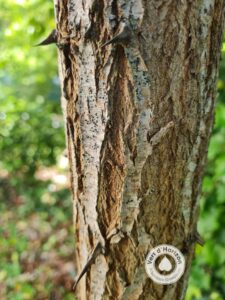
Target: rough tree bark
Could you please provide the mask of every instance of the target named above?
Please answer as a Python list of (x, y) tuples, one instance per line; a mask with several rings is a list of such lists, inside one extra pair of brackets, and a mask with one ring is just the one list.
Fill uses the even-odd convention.
[[(224, 18), (224, 0), (181, 0), (55, 0), (59, 62), (62, 91), (62, 105), (64, 111), (74, 204), (74, 219), (76, 234), (76, 265), (78, 274), (82, 271), (91, 253), (99, 242), (101, 246), (76, 289), (77, 299), (86, 299), (169, 300), (184, 299), (196, 236), (196, 227), (198, 211), (198, 201), (209, 138), (213, 124), (217, 77)], [(164, 242), (173, 245), (184, 253), (186, 261), (186, 271), (177, 283), (165, 286), (156, 284), (148, 278), (144, 268), (144, 259), (150, 249)], [(116, 36), (119, 31), (123, 33), (111, 43), (102, 47), (104, 43)]]

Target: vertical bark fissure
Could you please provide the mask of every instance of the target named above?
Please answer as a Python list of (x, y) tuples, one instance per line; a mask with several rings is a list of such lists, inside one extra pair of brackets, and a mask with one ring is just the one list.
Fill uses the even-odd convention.
[[(214, 0), (182, 1), (100, 0), (55, 0), (57, 26), (59, 45), (59, 70), (62, 86), (62, 103), (67, 131), (67, 143), (74, 203), (74, 218), (76, 233), (76, 265), (78, 275), (85, 265), (93, 248), (100, 242), (106, 251), (99, 255), (77, 287), (77, 299), (116, 299), (131, 300), (183, 299), (195, 244), (187, 242), (196, 229), (198, 202), (208, 143), (213, 121), (217, 74), (224, 19), (224, 1)], [(159, 286), (148, 278), (144, 268), (144, 259), (149, 249), (163, 243), (169, 243), (181, 249), (185, 255), (187, 267), (184, 276), (176, 283), (170, 286)], [(129, 26), (131, 34), (130, 41), (125, 44), (101, 46), (123, 28), (125, 23)]]

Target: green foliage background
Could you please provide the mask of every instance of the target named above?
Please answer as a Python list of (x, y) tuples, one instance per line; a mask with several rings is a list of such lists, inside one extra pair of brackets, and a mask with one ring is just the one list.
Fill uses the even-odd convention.
[(73, 255), (72, 206), (68, 188), (55, 185), (51, 179), (42, 180), (35, 175), (41, 168), (50, 169), (57, 173), (63, 172), (58, 166), (58, 161), (65, 148), (64, 130), (60, 102), (60, 91), (57, 70), (57, 49), (53, 46), (40, 48), (34, 46), (54, 28), (54, 9), (52, 0), (0, 0), (0, 80), (1, 84), (0, 93), (0, 147), (1, 151), (0, 172), (0, 208), (1, 212), (0, 223), (0, 299), (18, 300), (27, 299), (74, 299), (71, 289), (71, 285), (74, 277), (73, 262)]
[[(55, 295), (60, 299), (70, 300), (74, 298), (70, 288), (74, 274), (72, 269), (58, 278), (57, 274), (60, 267), (73, 261), (73, 238), (72, 227), (71, 202), (67, 187), (52, 189), (53, 184), (50, 180), (44, 181), (37, 178), (36, 173), (42, 167), (58, 169), (58, 159), (65, 147), (63, 124), (61, 113), (59, 84), (57, 73), (57, 52), (54, 46), (40, 48), (32, 47), (46, 37), (54, 27), (53, 0), (0, 0), (0, 80), (1, 84), (0, 93), (0, 147), (1, 151), (0, 172), (0, 207), (1, 211), (0, 228), (0, 298), (12, 300), (33, 299), (49, 299)], [(208, 164), (203, 184), (203, 195), (201, 201), (201, 215), (199, 223), (199, 230), (206, 242), (204, 247), (196, 246), (196, 257), (193, 264), (186, 300), (225, 300), (225, 143), (225, 45), (224, 43), (218, 86), (219, 95), (217, 103), (215, 124), (208, 154)], [(58, 265), (49, 265), (41, 258), (43, 254), (51, 253), (53, 262), (57, 261)], [(36, 277), (32, 278), (23, 275), (34, 273)], [(64, 237), (59, 241), (60, 234)]]

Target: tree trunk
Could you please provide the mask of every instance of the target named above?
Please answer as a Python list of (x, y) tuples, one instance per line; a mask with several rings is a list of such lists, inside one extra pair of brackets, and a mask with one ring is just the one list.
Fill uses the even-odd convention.
[[(224, 0), (197, 0), (193, 1), (155, 0), (55, 0), (55, 5), (59, 53), (59, 63), (62, 91), (62, 104), (64, 112), (74, 205), (74, 219), (76, 234), (76, 262), (77, 274), (81, 273), (94, 249), (94, 254), (87, 267), (86, 273), (77, 285), (76, 290), (77, 299), (169, 300), (184, 299), (195, 244), (198, 240), (196, 229), (198, 210), (198, 201), (209, 139), (213, 124), (217, 77), (224, 18)], [(168, 285), (155, 284), (147, 275), (144, 264), (146, 256), (151, 249), (161, 244), (171, 244), (183, 252), (186, 262), (185, 273), (178, 282)], [(103, 44), (116, 36), (114, 40), (106, 45)]]

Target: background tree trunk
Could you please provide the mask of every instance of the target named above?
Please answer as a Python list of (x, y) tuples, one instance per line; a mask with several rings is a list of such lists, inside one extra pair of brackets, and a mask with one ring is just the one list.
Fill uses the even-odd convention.
[[(82, 271), (92, 250), (100, 242), (104, 249), (97, 257), (77, 286), (77, 299), (83, 299), (171, 300), (184, 299), (194, 248), (199, 196), (208, 143), (213, 123), (217, 76), (224, 19), (224, 0), (214, 0), (177, 1), (171, 0), (108, 0), (55, 0), (59, 50), (59, 62), (62, 90), (62, 101), (67, 131), (67, 139), (74, 204), (74, 219), (76, 234), (76, 265), (78, 274)], [(162, 243), (168, 243), (180, 249), (185, 256), (187, 266), (184, 275), (177, 283), (166, 286), (156, 284), (148, 278), (144, 268), (144, 260), (149, 250)], [(102, 47), (103, 44), (120, 32), (125, 24), (130, 26), (116, 42)]]

